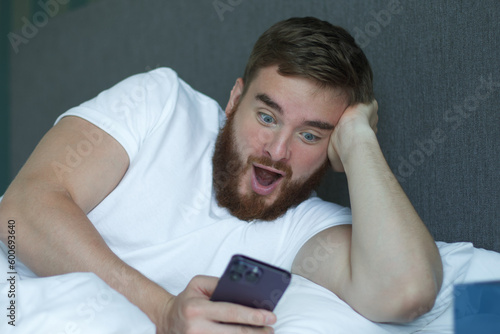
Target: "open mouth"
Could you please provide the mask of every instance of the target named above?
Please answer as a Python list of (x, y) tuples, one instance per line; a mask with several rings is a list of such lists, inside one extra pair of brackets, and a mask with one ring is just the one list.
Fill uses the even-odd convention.
[(253, 164), (252, 183), (252, 189), (257, 193), (261, 195), (267, 195), (273, 192), (274, 190), (279, 184), (285, 175), (284, 172), (270, 167), (258, 164)]

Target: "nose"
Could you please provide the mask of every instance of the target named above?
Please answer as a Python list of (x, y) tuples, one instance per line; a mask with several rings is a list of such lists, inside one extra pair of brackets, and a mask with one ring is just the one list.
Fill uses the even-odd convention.
[(289, 161), (291, 153), (290, 146), (291, 136), (283, 131), (282, 131), (271, 134), (264, 146), (265, 154), (275, 161)]

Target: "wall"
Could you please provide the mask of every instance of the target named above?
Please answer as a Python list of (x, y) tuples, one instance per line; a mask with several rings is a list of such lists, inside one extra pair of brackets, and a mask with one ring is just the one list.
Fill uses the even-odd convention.
[[(105, 0), (55, 17), (12, 57), (10, 85), (11, 109), (11, 176), (17, 171), (45, 132), (51, 127), (58, 114), (90, 98), (129, 75), (160, 66), (171, 66), (193, 87), (212, 97), (224, 106), (235, 79), (240, 76), (251, 48), (257, 37), (274, 22), (292, 16), (313, 15), (344, 27), (353, 34), (371, 61), (375, 78), (375, 91), (380, 107), (379, 140), (390, 167), (436, 239), (446, 241), (472, 241), (479, 247), (500, 250), (500, 158), (500, 112), (500, 77), (499, 0), (487, 0), (473, 2), (440, 0), (429, 2), (386, 0), (361, 1), (341, 0), (194, 0), (190, 1), (172, 0)], [(329, 176), (320, 190), (321, 197), (349, 205), (344, 177), (340, 174)]]
[(38, 30), (48, 25), (53, 18), (57, 16), (100, 0), (17, 0), (13, 1), (9, 0), (0, 0), (0, 35), (4, 37), (0, 45), (0, 158), (0, 194), (4, 192), (11, 181), (13, 176), (17, 172), (17, 168), (13, 171), (11, 167), (11, 135), (12, 131), (18, 131), (21, 129), (11, 129), (10, 124), (11, 117), (10, 112), (10, 63), (11, 57), (15, 57), (19, 52), (23, 52), (23, 46), (28, 43), (30, 39), (36, 37)]
[[(0, 193), (4, 192), (10, 180), (9, 161), (9, 106), (9, 44), (7, 39), (2, 38), (0, 44)], [(0, 0), (0, 36), (6, 36), (10, 28), (10, 8), (11, 2), (8, 0)]]

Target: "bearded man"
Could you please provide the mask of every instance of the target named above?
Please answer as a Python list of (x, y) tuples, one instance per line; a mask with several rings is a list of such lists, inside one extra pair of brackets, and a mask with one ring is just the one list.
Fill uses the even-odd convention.
[[(370, 320), (384, 322), (407, 322), (431, 309), (441, 284), (442, 266), (435, 243), (385, 162), (376, 138), (378, 107), (373, 95), (371, 69), (363, 52), (345, 30), (314, 18), (293, 18), (275, 24), (259, 38), (252, 52), (243, 76), (236, 80), (224, 113), (215, 101), (194, 90), (171, 69), (163, 68), (128, 78), (89, 101), (64, 113), (43, 139), (7, 191), (0, 205), (1, 233), (6, 236), (6, 223), (11, 216), (19, 223), (17, 229), (19, 256), (25, 265), (17, 269), (22, 276), (53, 275), (79, 271), (92, 271), (145, 312), (156, 325), (158, 333), (237, 333), (270, 333), (277, 317), (272, 312), (209, 300), (224, 267), (233, 254), (242, 253), (287, 269), (329, 289)], [(352, 210), (316, 198), (312, 192), (328, 168), (347, 173)], [(305, 270), (304, 262), (313, 255), (321, 240), (327, 240), (335, 251), (324, 257), (316, 270)]]

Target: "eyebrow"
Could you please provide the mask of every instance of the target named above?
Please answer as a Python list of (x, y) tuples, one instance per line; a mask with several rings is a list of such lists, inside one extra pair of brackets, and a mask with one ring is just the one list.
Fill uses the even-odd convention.
[(324, 130), (330, 130), (334, 129), (334, 125), (331, 124), (326, 122), (320, 121), (305, 121), (304, 124), (310, 126), (318, 128)]
[[(268, 95), (263, 93), (260, 93), (255, 96), (256, 100), (263, 102), (265, 104), (269, 107), (281, 114), (283, 114), (283, 110), (280, 105), (271, 99)], [(331, 124), (327, 122), (322, 121), (310, 120), (305, 120), (303, 125), (306, 125), (318, 128), (322, 130), (330, 130), (334, 129), (334, 125)]]
[(274, 101), (266, 94), (260, 93), (255, 96), (256, 99), (262, 102), (268, 106), (269, 107), (275, 110), (281, 114), (283, 114), (283, 110), (279, 104)]

